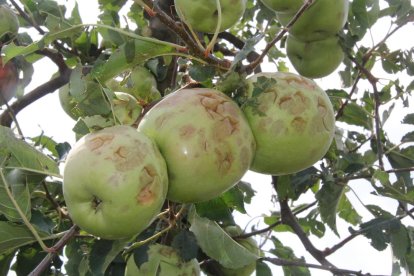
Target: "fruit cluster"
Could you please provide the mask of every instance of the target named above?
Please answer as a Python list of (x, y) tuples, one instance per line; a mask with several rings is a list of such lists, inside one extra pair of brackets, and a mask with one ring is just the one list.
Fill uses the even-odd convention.
[[(287, 56), (298, 73), (306, 77), (313, 78), (320, 78), (328, 75), (334, 71), (340, 64), (344, 57), (343, 51), (338, 40), (337, 34), (344, 26), (347, 20), (349, 5), (348, 0), (315, 0), (313, 4), (302, 14), (289, 30), (289, 33), (286, 44)], [(275, 12), (278, 21), (285, 26), (290, 22), (303, 4), (303, 0), (286, 1), (282, 0), (261, 0), (265, 5)]]
[[(262, 173), (277, 175), (293, 173), (307, 168), (322, 158), (330, 146), (334, 131), (334, 115), (332, 106), (325, 92), (313, 81), (295, 74), (278, 72), (257, 74), (247, 80), (246, 102), (241, 108), (229, 97), (218, 90), (206, 88), (182, 89), (168, 95), (151, 108), (143, 117), (137, 129), (125, 125), (109, 127), (87, 135), (78, 141), (69, 154), (65, 165), (63, 191), (69, 212), (75, 223), (92, 234), (106, 238), (113, 239), (131, 236), (143, 230), (153, 221), (159, 212), (165, 199), (181, 203), (191, 203), (209, 200), (218, 196), (236, 184), (249, 169)], [(109, 221), (119, 226), (107, 227)]]

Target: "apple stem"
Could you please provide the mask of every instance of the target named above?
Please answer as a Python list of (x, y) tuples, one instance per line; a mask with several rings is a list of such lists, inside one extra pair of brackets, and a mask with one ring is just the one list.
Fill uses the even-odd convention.
[(11, 191), (8, 186), (8, 181), (7, 181), (3, 172), (3, 163), (0, 169), (0, 174), (2, 182), (4, 183), (4, 187), (9, 198), (25, 224), (33, 235), (41, 247), (45, 252), (49, 252), (52, 250), (51, 249), (47, 247), (40, 236), (36, 230), (27, 218), (15, 199)]
[(209, 54), (212, 50), (216, 42), (220, 29), (222, 22), (222, 12), (221, 7), (220, 0), (216, 0), (216, 5), (218, 14), (218, 18), (216, 28), (213, 36), (205, 51), (205, 57), (208, 57)]

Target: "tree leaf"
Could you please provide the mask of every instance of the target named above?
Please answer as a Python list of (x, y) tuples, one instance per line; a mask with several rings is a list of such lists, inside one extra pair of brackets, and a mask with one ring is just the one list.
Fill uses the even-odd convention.
[(189, 220), (191, 224), (190, 230), (195, 234), (199, 245), (205, 254), (217, 261), (225, 267), (233, 269), (240, 268), (252, 263), (260, 257), (254, 254), (232, 239), (217, 223), (206, 218), (202, 218), (196, 213), (195, 208), (191, 208), (189, 215)]
[(9, 159), (4, 163), (4, 168), (17, 168), (29, 171), (31, 171), (46, 175), (59, 175), (59, 169), (57, 163), (36, 149), (25, 142), (15, 137), (15, 136), (11, 129), (1, 126), (0, 127), (0, 161), (2, 160)]
[[(31, 206), (29, 186), (26, 178), (22, 171), (17, 169), (14, 169), (7, 171), (5, 179), (14, 199), (15, 200), (27, 219), (30, 220), (31, 216)], [(0, 213), (4, 215), (7, 219), (14, 222), (19, 222), (23, 220), (14, 205), (6, 190), (6, 184), (0, 176)]]
[(340, 184), (333, 181), (324, 181), (321, 189), (317, 192), (316, 197), (318, 200), (318, 205), (322, 220), (339, 236), (337, 229), (336, 224), (336, 216), (338, 209), (338, 207), (342, 197), (343, 197), (346, 185), (343, 183)]
[[(0, 255), (14, 250), (22, 246), (36, 242), (36, 240), (33, 236), (31, 232), (26, 227), (17, 225), (4, 221), (0, 221)], [(48, 236), (47, 234), (42, 232), (38, 232), (41, 238), (47, 238)]]
[(414, 113), (410, 113), (412, 114), (407, 114), (402, 121), (403, 124), (409, 124), (414, 125)]
[(363, 127), (369, 130), (370, 129), (372, 128), (372, 124), (371, 119), (368, 112), (362, 107), (354, 103), (349, 103), (345, 108), (343, 112), (343, 115), (338, 120), (349, 124)]
[(179, 253), (180, 257), (185, 261), (189, 261), (192, 259), (197, 258), (198, 249), (199, 249), (196, 238), (193, 233), (185, 229), (183, 229), (175, 236), (171, 244), (172, 247), (176, 249)]
[[(270, 252), (271, 253), (280, 258), (284, 259), (297, 261), (304, 262), (304, 260), (305, 259), (296, 257), (293, 250), (289, 247), (282, 244), (282, 242), (278, 239), (272, 235), (271, 239), (274, 245), (274, 249), (271, 249)], [(307, 267), (303, 267), (297, 266), (299, 267), (291, 266), (293, 267), (285, 266), (283, 269), (285, 275), (306, 276), (311, 275), (309, 270)]]
[(97, 240), (93, 245), (90, 253), (87, 258), (88, 270), (93, 275), (104, 275), (107, 269), (111, 263), (124, 248), (131, 240), (131, 238), (126, 239), (114, 240)]

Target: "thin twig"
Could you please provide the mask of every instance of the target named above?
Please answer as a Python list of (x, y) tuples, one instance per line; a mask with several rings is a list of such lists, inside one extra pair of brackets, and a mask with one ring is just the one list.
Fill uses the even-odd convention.
[[(26, 107), (32, 103), (46, 95), (55, 91), (62, 86), (68, 83), (69, 81), (71, 70), (67, 69), (59, 76), (39, 86), (24, 96), (20, 99), (14, 102), (10, 105), (10, 109), (16, 114), (17, 114)], [(0, 125), (10, 127), (12, 122), (12, 117), (10, 112), (3, 112), (0, 116)]]
[[(257, 230), (247, 233), (232, 237), (235, 239), (245, 239), (252, 236), (265, 233), (272, 230), (275, 227), (281, 224), (282, 224), (282, 222), (280, 218), (279, 220), (273, 223), (262, 229)], [(315, 201), (298, 210), (293, 213), (295, 215), (297, 215), (309, 209), (317, 204), (317, 201)]]
[(261, 260), (266, 261), (278, 266), (283, 266), (304, 267), (311, 268), (329, 271), (336, 275), (345, 275), (366, 276), (382, 276), (384, 275), (379, 275), (365, 274), (360, 271), (354, 271), (346, 269), (340, 269), (335, 267), (331, 267), (322, 265), (311, 264), (300, 261), (289, 260), (278, 258), (274, 258), (266, 257)]
[(29, 275), (30, 276), (37, 276), (42, 275), (42, 274), (46, 269), (49, 265), (50, 263), (69, 241), (70, 239), (76, 235), (78, 231), (78, 227), (75, 225), (73, 225), (57, 243), (52, 247), (51, 246), (52, 251), (48, 253), (45, 257)]

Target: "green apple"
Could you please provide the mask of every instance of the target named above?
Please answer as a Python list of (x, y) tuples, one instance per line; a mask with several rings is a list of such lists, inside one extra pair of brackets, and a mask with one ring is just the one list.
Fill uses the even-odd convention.
[(278, 72), (276, 73), (260, 73), (252, 76), (248, 80), (250, 86), (249, 91), (250, 101), (256, 104), (245, 105), (243, 109), (256, 139), (256, 152), (251, 170), (261, 173), (275, 175), (281, 175), (293, 173), (303, 170), (311, 166), (325, 155), (333, 139), (335, 124), (333, 107), (326, 93), (313, 81), (304, 77), (290, 73)]
[(161, 98), (161, 95), (157, 88), (157, 83), (155, 78), (153, 74), (146, 68), (142, 66), (136, 66), (128, 73), (126, 78), (121, 82), (114, 79), (111, 80), (106, 83), (107, 87), (114, 91), (118, 91), (123, 92), (130, 94), (140, 101), (144, 103), (148, 103)]
[[(315, 0), (314, 4), (310, 8), (306, 10), (290, 29), (289, 33), (293, 35), (297, 38), (303, 41), (309, 41), (320, 40), (338, 33), (344, 26), (347, 20), (349, 7), (348, 0)], [(295, 14), (296, 13), (277, 13), (277, 18), (280, 23), (285, 26), (288, 24)]]
[(17, 17), (15, 13), (7, 6), (3, 4), (2, 6), (0, 3), (0, 42), (8, 42), (6, 41), (1, 41), (5, 39), (13, 38), (17, 35), (19, 27), (19, 22)]
[[(1, 56), (0, 59), (0, 106), (7, 102), (15, 96), (17, 91), (18, 81), (18, 71), (16, 66), (14, 62), (10, 61), (3, 65)], [(1, 24), (0, 27), (1, 29)]]
[(344, 58), (343, 50), (336, 36), (329, 37), (322, 40), (306, 42), (300, 40), (293, 36), (289, 35), (287, 39), (286, 49), (288, 58), (298, 73), (304, 77), (313, 78), (319, 78), (324, 77), (332, 73), (340, 65)]
[(255, 145), (254, 138), (245, 117), (235, 102), (224, 94), (216, 90), (204, 88), (183, 89), (170, 94), (154, 106), (142, 119), (137, 129), (155, 140), (167, 163), (169, 178), (169, 189), (167, 197), (172, 201), (189, 203), (209, 200), (220, 195), (238, 182), (248, 169), (253, 158)]
[(77, 120), (80, 116), (79, 112), (76, 109), (77, 104), (73, 97), (70, 93), (69, 85), (68, 84), (63, 86), (59, 89), (59, 100), (62, 108), (68, 116), (70, 116), (73, 120)]
[(283, 13), (289, 13), (291, 14), (297, 12), (304, 3), (304, 0), (261, 0), (262, 3), (267, 7), (272, 10), (276, 12)]
[(112, 100), (113, 106), (113, 112), (116, 118), (120, 124), (125, 125), (130, 125), (134, 124), (137, 120), (142, 111), (142, 107), (139, 105), (137, 100), (131, 95), (127, 93), (121, 92), (115, 92), (116, 97)]
[[(190, 26), (196, 31), (208, 33), (214, 33), (218, 23), (218, 11), (216, 3), (216, 0), (175, 0), (174, 2), (177, 13), (181, 20)], [(246, 0), (220, 0), (221, 14), (221, 24), (219, 31), (221, 32), (231, 27), (238, 22), (243, 15), (246, 7)]]
[(117, 239), (131, 237), (143, 231), (155, 218), (159, 212), (165, 200), (168, 184), (167, 171), (165, 162), (153, 141), (132, 127), (126, 126), (113, 126), (85, 136), (79, 140), (71, 150), (65, 163), (63, 181), (63, 193), (68, 210), (73, 222), (89, 233), (107, 239)]

